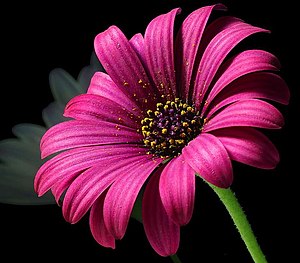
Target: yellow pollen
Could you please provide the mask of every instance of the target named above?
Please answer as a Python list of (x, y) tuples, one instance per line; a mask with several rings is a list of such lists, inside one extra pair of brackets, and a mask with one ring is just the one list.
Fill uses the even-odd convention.
[(163, 104), (161, 103), (157, 103), (156, 106), (158, 109), (163, 107)]
[(182, 125), (184, 127), (188, 127), (189, 126), (188, 122), (183, 122)]
[(156, 145), (155, 141), (152, 141), (151, 143), (151, 147), (154, 147)]
[(162, 134), (167, 134), (168, 130), (165, 128), (162, 129)]
[(184, 142), (184, 140), (182, 139), (179, 139), (175, 140), (175, 143), (178, 144), (183, 144)]
[(180, 136), (181, 138), (185, 138), (186, 136), (186, 134), (185, 133), (181, 133)]
[(148, 116), (152, 116), (153, 115), (153, 111), (151, 110), (147, 110), (147, 112)]
[(170, 140), (169, 138), (169, 142), (172, 146), (175, 142), (175, 140), (171, 138)]

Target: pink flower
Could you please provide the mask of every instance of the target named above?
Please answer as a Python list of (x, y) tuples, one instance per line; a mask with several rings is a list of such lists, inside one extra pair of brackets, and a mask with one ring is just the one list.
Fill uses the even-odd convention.
[(65, 109), (65, 116), (74, 119), (52, 126), (44, 135), (40, 144), (43, 158), (57, 154), (40, 167), (35, 179), (35, 189), (40, 197), (50, 189), (59, 204), (62, 199), (63, 216), (68, 222), (76, 223), (90, 210), (90, 229), (96, 241), (103, 246), (114, 248), (116, 239), (121, 239), (124, 235), (138, 194), (143, 192), (142, 207), (142, 216), (145, 232), (152, 247), (161, 257), (177, 253), (180, 237), (180, 226), (186, 225), (192, 217), (195, 195), (195, 173), (217, 187), (228, 188), (233, 181), (232, 160), (263, 169), (275, 168), (279, 160), (279, 154), (272, 142), (262, 133), (261, 129), (280, 129), (284, 123), (282, 113), (269, 102), (289, 104), (289, 90), (285, 82), (276, 72), (280, 67), (278, 59), (270, 53), (257, 49), (235, 52), (234, 48), (244, 39), (254, 34), (269, 31), (246, 23), (240, 19), (230, 16), (221, 16), (208, 24), (208, 20), (213, 10), (226, 10), (225, 6), (217, 4), (197, 9), (187, 17), (174, 37), (174, 19), (180, 12), (179, 7), (152, 19), (144, 34), (136, 34), (129, 41), (118, 27), (112, 26), (95, 37), (95, 52), (107, 73), (98, 72), (93, 76), (87, 94), (80, 95), (70, 100)]

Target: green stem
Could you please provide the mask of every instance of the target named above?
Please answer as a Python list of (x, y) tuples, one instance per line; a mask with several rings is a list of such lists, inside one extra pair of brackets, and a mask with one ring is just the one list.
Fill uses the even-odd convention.
[(255, 263), (268, 263), (258, 243), (250, 225), (243, 210), (238, 201), (236, 197), (229, 187), (228, 189), (219, 188), (210, 184), (208, 185), (213, 189), (225, 206), (236, 226), (245, 244)]
[(178, 256), (176, 255), (178, 254), (175, 254), (171, 256), (170, 257), (173, 262), (174, 263), (181, 263), (181, 262)]

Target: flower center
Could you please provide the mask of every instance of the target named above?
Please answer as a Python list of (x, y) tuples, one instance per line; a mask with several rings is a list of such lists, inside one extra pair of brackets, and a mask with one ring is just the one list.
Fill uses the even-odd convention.
[(156, 111), (148, 110), (147, 115), (141, 122), (142, 126), (142, 133), (144, 137), (143, 141), (145, 146), (149, 148), (148, 154), (154, 154), (160, 157), (173, 157), (179, 155), (183, 147), (190, 141), (200, 134), (203, 125), (203, 121), (195, 107), (182, 102), (178, 97), (173, 101), (168, 101), (164, 104), (160, 103), (156, 103)]

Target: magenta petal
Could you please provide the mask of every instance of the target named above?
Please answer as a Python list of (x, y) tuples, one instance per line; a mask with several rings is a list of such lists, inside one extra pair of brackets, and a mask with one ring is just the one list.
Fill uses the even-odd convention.
[(133, 143), (138, 142), (142, 139), (142, 135), (134, 129), (129, 128), (122, 125), (111, 123), (103, 121), (82, 121), (73, 120), (60, 123), (50, 128), (44, 135), (41, 140), (42, 159), (54, 153), (64, 150), (80, 147), (88, 146), (106, 144), (125, 143)]
[(207, 101), (209, 102), (225, 87), (230, 83), (242, 76), (253, 72), (262, 71), (276, 71), (280, 69), (280, 64), (277, 58), (272, 54), (268, 52), (261, 50), (246, 50), (234, 56), (226, 61), (220, 68), (217, 74), (219, 76), (216, 82), (210, 92), (208, 96)]
[(182, 155), (172, 159), (166, 166), (163, 170), (161, 174), (159, 185), (159, 190), (162, 202), (165, 209), (168, 215), (176, 224), (181, 225), (186, 225), (191, 219), (194, 207), (195, 193), (195, 173), (188, 163), (183, 159)]
[(184, 100), (188, 98), (189, 91), (192, 74), (196, 57), (197, 50), (203, 34), (205, 27), (213, 9), (218, 10), (226, 10), (226, 6), (219, 4), (216, 5), (206, 6), (198, 9), (191, 13), (183, 22), (179, 32), (177, 33), (175, 47), (175, 54), (180, 54), (182, 55), (175, 55), (176, 65), (176, 71), (180, 73), (176, 75), (178, 76), (177, 83), (181, 83), (182, 91), (182, 97)]
[(66, 151), (59, 154), (54, 157), (43, 164), (38, 171), (35, 177), (34, 184), (35, 190), (38, 194), (40, 196), (46, 193), (51, 188), (57, 202), (61, 195), (77, 176), (81, 174), (83, 171), (100, 163), (104, 160), (119, 156), (125, 157), (143, 154), (147, 154), (145, 150), (133, 145), (107, 145), (103, 146), (97, 146), (78, 148)]
[(240, 100), (251, 99), (265, 99), (274, 101), (286, 105), (289, 103), (290, 95), (289, 89), (286, 83), (280, 76), (273, 73), (267, 72), (257, 72), (240, 77), (236, 80), (223, 89), (215, 98), (212, 102), (206, 102), (209, 111), (206, 117), (209, 119), (215, 112), (219, 110), (223, 107), (232, 103)]
[(140, 110), (135, 102), (135, 99), (132, 100), (126, 93), (123, 88), (118, 87), (112, 80), (109, 75), (106, 74), (102, 72), (96, 72), (92, 78), (87, 93), (101, 96), (116, 102), (118, 104), (125, 108), (129, 111), (133, 113), (138, 116), (142, 116), (141, 110)]
[(152, 87), (142, 64), (138, 56), (129, 41), (117, 26), (111, 26), (105, 31), (97, 35), (94, 42), (95, 51), (101, 63), (106, 71), (119, 88), (122, 88), (123, 92), (136, 101), (141, 108), (151, 108), (154, 99)]
[(198, 70), (202, 74), (197, 74), (195, 82), (195, 86), (193, 94), (193, 100), (198, 108), (202, 102), (202, 99), (209, 87), (215, 75), (221, 64), (232, 49), (239, 43), (244, 39), (255, 33), (264, 32), (269, 32), (266, 30), (261, 28), (255, 27), (245, 23), (241, 22), (237, 22), (232, 26), (228, 27), (216, 35), (210, 42), (206, 48), (202, 57), (200, 63)]
[(146, 65), (145, 51), (144, 44), (144, 39), (142, 35), (143, 34), (138, 33), (134, 35), (129, 41), (132, 47), (135, 51), (141, 61), (144, 66)]
[(105, 199), (104, 208), (104, 220), (107, 227), (109, 231), (116, 239), (120, 239), (124, 236), (135, 201), (140, 190), (144, 183), (153, 171), (162, 161), (162, 159), (152, 160), (150, 156), (144, 157), (138, 162), (133, 162), (131, 167), (124, 171), (121, 175), (110, 188)]
[(284, 124), (284, 119), (281, 113), (271, 104), (261, 100), (255, 99), (249, 99), (236, 102), (228, 106), (216, 114), (215, 116), (208, 120), (204, 126), (203, 131), (207, 132), (218, 129), (223, 128), (237, 126), (246, 126), (262, 128), (273, 129), (277, 129), (281, 128)]
[(75, 97), (68, 102), (65, 109), (64, 116), (67, 117), (73, 118), (77, 120), (97, 121), (100, 120), (110, 122), (117, 124), (121, 124), (132, 128), (137, 129), (139, 126), (140, 121), (139, 121), (138, 117), (131, 113), (125, 108), (114, 101), (97, 95), (89, 94), (84, 94)]
[(279, 161), (279, 154), (276, 148), (272, 142), (265, 135), (258, 131), (252, 128), (240, 127), (236, 127), (232, 128), (229, 128), (217, 130), (212, 132), (222, 143), (225, 147), (231, 159), (239, 162), (259, 168), (264, 169), (271, 169), (275, 168)]
[(164, 256), (168, 256), (172, 255), (176, 253), (178, 249), (180, 241), (180, 226), (174, 223), (168, 215), (162, 203), (159, 192), (159, 173), (161, 172), (156, 172), (150, 179), (147, 185), (143, 196), (142, 207), (142, 214), (143, 222), (145, 233), (152, 247), (159, 255)]
[(89, 223), (91, 232), (95, 240), (101, 245), (105, 247), (115, 248), (115, 241), (114, 237), (110, 234), (106, 227), (104, 223), (103, 214), (103, 205), (105, 196), (103, 193), (94, 203), (92, 207), (91, 208), (89, 219)]
[(203, 178), (210, 183), (216, 186), (223, 188), (228, 188), (232, 183), (233, 179), (233, 175), (231, 161), (229, 156), (225, 148), (218, 138), (210, 134), (202, 133), (196, 138), (190, 142), (187, 146), (183, 148), (182, 154), (185, 160), (194, 170), (197, 173)]
[[(63, 214), (66, 221), (73, 223), (78, 222), (85, 214), (96, 200), (113, 182), (118, 181), (118, 178), (122, 177), (122, 179), (129, 169), (135, 171), (136, 163), (143, 163), (148, 156), (141, 155), (126, 157), (121, 155), (114, 158), (104, 160), (100, 163), (87, 170), (75, 179), (67, 191), (63, 201)], [(137, 175), (134, 173), (133, 177)]]
[(174, 24), (175, 16), (180, 13), (180, 9), (176, 8), (166, 14), (161, 15), (157, 17), (151, 21), (146, 29), (144, 38), (145, 42), (145, 52), (147, 64), (149, 70), (153, 80), (158, 90), (161, 95), (166, 95), (168, 100), (172, 100), (176, 94), (176, 82), (175, 75), (173, 42), (174, 38)]

